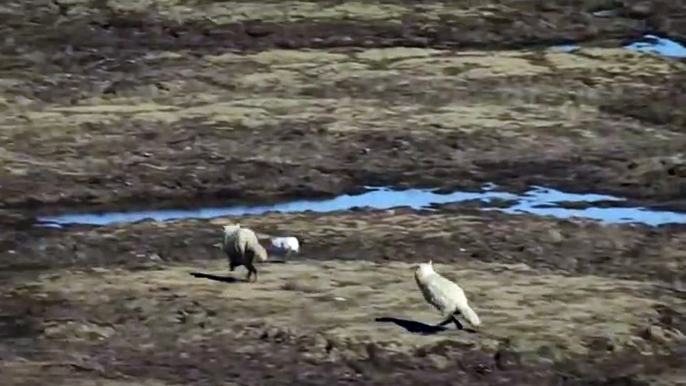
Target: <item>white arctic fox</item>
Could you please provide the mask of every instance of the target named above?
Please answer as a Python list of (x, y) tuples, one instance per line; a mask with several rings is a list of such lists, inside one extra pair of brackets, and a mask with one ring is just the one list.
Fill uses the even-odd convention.
[(414, 266), (414, 276), (421, 292), (426, 301), (442, 313), (444, 319), (439, 325), (444, 325), (453, 321), (459, 329), (463, 329), (461, 323), (457, 320), (456, 315), (462, 315), (472, 326), (476, 327), (481, 324), (479, 317), (469, 305), (463, 290), (455, 283), (435, 272), (432, 265), (431, 259), (428, 263), (421, 263)]

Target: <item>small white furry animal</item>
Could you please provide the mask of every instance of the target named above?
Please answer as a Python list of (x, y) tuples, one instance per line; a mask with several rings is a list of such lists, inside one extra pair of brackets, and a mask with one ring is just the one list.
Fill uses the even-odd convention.
[(264, 247), (259, 243), (258, 238), (254, 231), (236, 224), (237, 225), (228, 225), (223, 227), (223, 248), (228, 258), (230, 267), (230, 271), (234, 271), (236, 267), (243, 265), (248, 271), (245, 281), (249, 281), (253, 273), (255, 277), (254, 281), (258, 280), (258, 274), (254, 265), (256, 257), (258, 261), (264, 261), (268, 260), (268, 254)]
[(469, 305), (463, 290), (455, 283), (435, 272), (432, 265), (431, 259), (428, 263), (421, 263), (413, 266), (415, 280), (426, 301), (442, 313), (444, 319), (438, 326), (442, 326), (453, 321), (456, 325), (458, 329), (462, 329), (462, 325), (456, 317), (456, 315), (462, 315), (472, 326), (476, 327), (481, 324), (479, 317)]
[(299, 253), (300, 245), (298, 239), (295, 237), (290, 236), (288, 237), (269, 237), (270, 244), (268, 247), (269, 252), (272, 253), (280, 254), (285, 252), (285, 257), (288, 258), (293, 253)]

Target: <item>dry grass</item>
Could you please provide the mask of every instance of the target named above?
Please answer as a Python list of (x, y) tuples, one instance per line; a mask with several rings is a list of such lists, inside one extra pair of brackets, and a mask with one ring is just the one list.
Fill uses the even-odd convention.
[[(683, 70), (684, 65), (619, 49), (587, 49), (576, 55), (550, 50), (539, 55), (515, 51), (492, 53), (474, 51), (456, 53), (414, 48), (370, 49), (348, 54), (315, 51), (272, 50), (245, 56), (230, 54), (200, 58), (198, 63), (187, 63), (193, 70), (163, 70), (165, 60), (176, 60), (163, 53), (149, 53), (146, 58), (153, 69), (151, 82), (109, 96), (89, 94), (70, 104), (42, 103), (11, 94), (2, 101), (7, 112), (0, 119), (0, 126), (7, 146), (1, 157), (9, 164), (23, 163), (21, 155), (32, 152), (36, 144), (50, 144), (66, 142), (85, 143), (94, 140), (88, 133), (93, 124), (101, 126), (100, 132), (107, 134), (106, 140), (130, 138), (131, 133), (121, 132), (122, 120), (168, 124), (184, 119), (194, 119), (211, 124), (234, 125), (256, 129), (273, 126), (282, 122), (330, 122), (324, 127), (331, 132), (377, 130), (462, 132), (467, 134), (482, 130), (505, 129), (494, 134), (500, 136), (545, 137), (551, 127), (561, 128), (581, 139), (595, 137), (595, 127), (588, 123), (606, 120), (597, 108), (614, 87), (636, 84), (636, 75), (659, 77)], [(28, 81), (9, 77), (2, 82), (7, 93), (30, 85)], [(575, 79), (592, 79), (596, 86), (592, 90)], [(625, 121), (623, 129), (641, 129), (636, 122)], [(31, 132), (30, 149), (20, 146)], [(345, 89), (362, 89), (352, 97)], [(168, 79), (157, 83), (153, 77), (163, 75)], [(233, 88), (230, 94), (220, 85), (229, 85)], [(23, 148), (13, 152), (14, 144)]]
[[(19, 184), (30, 184), (29, 173), (42, 174), (41, 201), (109, 201), (126, 196), (180, 197), (175, 185), (186, 191), (216, 192), (227, 175), (210, 166), (227, 157), (252, 163), (263, 160), (265, 165), (290, 164), (311, 166), (309, 170), (338, 170), (339, 165), (350, 164), (354, 153), (368, 153), (365, 172), (386, 173), (392, 156), (397, 170), (411, 170), (401, 163), (466, 168), (472, 163), (535, 157), (563, 159), (621, 151), (632, 156), (673, 153), (684, 135), (677, 130), (656, 130), (636, 119), (607, 113), (606, 105), (618, 105), (628, 94), (638, 101), (663, 89), (665, 83), (675, 84), (674, 75), (683, 73), (685, 64), (621, 49), (591, 48), (568, 54), (554, 48), (537, 51), (460, 51), (414, 48), (307, 50), (270, 50), (244, 55), (228, 49), (201, 48), (188, 41), (170, 51), (152, 41), (149, 49), (128, 48), (111, 57), (102, 46), (98, 56), (77, 48), (74, 54), (56, 53), (54, 61), (36, 46), (3, 58), (23, 64), (0, 68), (0, 142), (0, 174)], [(152, 26), (157, 14), (191, 19), (201, 14), (224, 20), (261, 17), (270, 21), (270, 12), (289, 18), (349, 17), (359, 19), (397, 16), (417, 9), (413, 6), (356, 2), (333, 6), (322, 3), (301, 3), (285, 16), (290, 3), (281, 3), (274, 9), (243, 2), (232, 8), (221, 2), (134, 1), (107, 1), (107, 7), (123, 12), (157, 7), (145, 24)], [(468, 6), (439, 4), (423, 7), (425, 16), (437, 13), (467, 15)], [(194, 36), (220, 48), (221, 38), (179, 29), (184, 41)], [(139, 31), (157, 42), (172, 38), (165, 32), (146, 27)], [(75, 0), (69, 12), (75, 15), (94, 3)], [(18, 203), (28, 199), (15, 192), (8, 200)], [(85, 182), (91, 186), (89, 193), (74, 186)], [(487, 14), (509, 8), (501, 4), (498, 10), (478, 10)], [(286, 191), (280, 187), (264, 187), (265, 191)], [(319, 35), (304, 30), (305, 40)], [(117, 164), (120, 177), (108, 172)], [(184, 182), (172, 183), (171, 173)], [(243, 183), (253, 184), (255, 173)], [(318, 186), (317, 176), (308, 176)]]
[[(399, 351), (408, 351), (437, 344), (446, 339), (457, 340), (466, 346), (492, 349), (507, 338), (522, 352), (533, 352), (545, 346), (566, 352), (585, 353), (591, 341), (607, 338), (618, 348), (632, 346), (644, 351), (663, 341), (649, 342), (637, 336), (640, 331), (650, 325), (654, 305), (678, 300), (650, 298), (645, 294), (651, 284), (592, 276), (570, 277), (537, 274), (526, 266), (473, 263), (460, 267), (438, 264), (436, 269), (461, 284), (483, 321), (481, 334), (450, 331), (428, 336), (407, 333), (396, 325), (375, 323), (374, 318), (391, 317), (433, 324), (440, 320), (440, 315), (423, 301), (407, 264), (398, 263), (383, 265), (361, 262), (297, 262), (284, 265), (261, 265), (260, 282), (253, 284), (227, 284), (192, 278), (188, 274), (195, 267), (179, 266), (157, 271), (135, 272), (120, 270), (93, 272), (65, 272), (30, 290), (61, 299), (82, 308), (84, 315), (102, 319), (114, 313), (122, 317), (143, 319), (148, 329), (173, 332), (180, 341), (191, 341), (216, 335), (241, 333), (257, 324), (261, 331), (280, 330), (293, 337), (321, 335), (335, 342), (373, 343)], [(46, 330), (46, 335), (56, 338), (115, 340), (127, 334), (124, 326), (105, 327), (79, 322), (57, 322)], [(658, 335), (667, 341), (683, 338), (677, 331), (661, 331)], [(206, 268), (211, 271), (226, 272), (224, 261), (209, 264)], [(238, 270), (235, 275), (241, 278), (244, 273)]]
[[(488, 3), (438, 3), (423, 5), (408, 5), (379, 2), (353, 1), (334, 4), (327, 2), (305, 2), (295, 1), (259, 2), (241, 1), (237, 2), (213, 1), (147, 0), (143, 1), (127, 0), (109, 0), (106, 4), (107, 8), (117, 12), (143, 12), (154, 8), (162, 17), (180, 22), (185, 22), (209, 18), (219, 25), (248, 20), (260, 20), (270, 22), (279, 22), (333, 20), (398, 21), (404, 16), (420, 13), (428, 19), (438, 19), (439, 15), (459, 17), (480, 17), (493, 15), (493, 9), (489, 9)], [(89, 0), (71, 0), (64, 2), (72, 5), (72, 12), (84, 13), (90, 10)]]
[[(541, 219), (485, 215), (396, 213), (383, 211), (327, 214), (274, 214), (207, 221), (150, 222), (127, 226), (110, 226), (88, 231), (73, 231), (45, 241), (51, 245), (79, 245), (80, 253), (90, 255), (105, 251), (108, 261), (136, 259), (131, 252), (156, 252), (182, 238), (193, 243), (164, 258), (192, 260), (207, 252), (201, 247), (219, 241), (220, 225), (235, 222), (272, 234), (299, 234), (308, 242), (307, 256), (326, 258), (330, 261), (295, 260), (286, 264), (260, 264), (260, 282), (253, 284), (216, 282), (189, 276), (190, 271), (229, 275), (224, 259), (161, 265), (161, 269), (137, 270), (94, 268), (89, 271), (56, 270), (40, 277), (12, 277), (2, 290), (6, 298), (27, 304), (17, 309), (21, 313), (30, 305), (37, 325), (33, 347), (58, 353), (30, 360), (60, 362), (41, 369), (41, 373), (67, 378), (84, 371), (66, 362), (74, 361), (82, 367), (101, 365), (107, 375), (133, 368), (130, 376), (149, 375), (145, 366), (162, 373), (175, 357), (187, 353), (199, 364), (218, 356), (209, 350), (220, 348), (239, 355), (292, 350), (315, 364), (340, 360), (370, 360), (369, 346), (381, 353), (449, 368), (467, 351), (482, 349), (491, 352), (507, 341), (528, 360), (558, 360), (611, 346), (618, 351), (636, 351), (649, 355), (660, 351), (682, 336), (666, 324), (663, 310), (655, 311), (656, 304), (682, 313), (686, 303), (654, 289), (655, 276), (643, 275), (641, 281), (589, 275), (571, 276), (539, 269), (542, 260), (577, 259), (581, 255), (594, 257), (607, 255), (598, 247), (605, 242), (611, 258), (595, 265), (600, 276), (613, 264), (624, 264), (627, 270), (642, 270), (641, 263), (616, 259), (642, 243), (643, 234), (630, 227), (601, 226), (590, 223), (566, 226)], [(408, 265), (396, 261), (416, 261), (417, 256), (437, 256), (436, 269), (461, 284), (484, 323), (479, 334), (450, 330), (431, 335), (413, 334), (392, 323), (375, 323), (375, 318), (396, 318), (432, 325), (442, 317), (424, 301), (415, 285)], [(512, 261), (531, 261), (533, 265), (484, 263), (470, 254), (487, 249), (482, 242)], [(391, 256), (396, 262), (376, 264), (360, 260)], [(31, 372), (13, 369), (9, 379), (26, 379)], [(666, 240), (665, 251), (679, 251), (676, 238)], [(664, 265), (659, 256), (645, 254), (640, 260)], [(232, 276), (242, 278), (246, 273), (241, 267)], [(141, 359), (156, 356), (153, 364)], [(365, 245), (354, 243), (364, 235)], [(456, 263), (444, 264), (446, 255)], [(73, 266), (90, 265), (80, 261)]]
[[(0, 156), (1, 167), (11, 174), (21, 174), (31, 163), (69, 161), (75, 165), (60, 165), (60, 169), (84, 170), (83, 154), (70, 154), (65, 143), (87, 146), (92, 142), (124, 141), (135, 133), (125, 131), (131, 121), (142, 127), (151, 124), (170, 125), (188, 118), (207, 124), (244, 127), (255, 130), (288, 122), (302, 123), (319, 122), (332, 134), (380, 130), (469, 134), (485, 129), (487, 135), (542, 143), (560, 136), (549, 132), (551, 128), (560, 128), (577, 142), (598, 136), (595, 121), (614, 128), (642, 130), (635, 122), (604, 117), (598, 110), (609, 94), (626, 95), (626, 88), (660, 88), (668, 76), (683, 72), (685, 64), (622, 49), (590, 48), (569, 54), (554, 48), (542, 51), (457, 51), (401, 47), (335, 52), (323, 50), (269, 50), (249, 55), (221, 54), (151, 51), (131, 59), (103, 59), (66, 70), (51, 62), (47, 53), (30, 46), (25, 53), (2, 57), (9, 63), (23, 64), (0, 69), (0, 129), (5, 149)], [(62, 0), (67, 16), (56, 24), (111, 11), (121, 14), (139, 13), (181, 22), (210, 19), (219, 25), (243, 20), (282, 21), (307, 20), (401, 20), (404, 16), (419, 14), (428, 21), (442, 23), (439, 16), (486, 20), (490, 23), (526, 5), (514, 4), (460, 2), (421, 4), (357, 1), (334, 4), (327, 2), (251, 2), (156, 0), (111, 0), (95, 3), (89, 0)], [(4, 10), (16, 18), (30, 17), (24, 6), (39, 14), (40, 6), (18, 5)], [(96, 138), (87, 137), (98, 127)], [(40, 95), (62, 94), (48, 99)], [(490, 133), (504, 127), (503, 133)]]

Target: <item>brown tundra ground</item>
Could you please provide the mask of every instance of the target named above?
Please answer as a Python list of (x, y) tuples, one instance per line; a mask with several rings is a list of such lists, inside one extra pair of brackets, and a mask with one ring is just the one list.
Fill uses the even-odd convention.
[[(686, 352), (686, 226), (605, 225), (594, 221), (508, 215), (458, 204), (434, 210), (350, 210), (325, 214), (301, 213), (95, 226), (78, 225), (57, 229), (28, 226), (34, 213), (271, 202), (360, 192), (365, 185), (474, 189), (489, 181), (516, 192), (535, 184), (569, 191), (614, 194), (645, 206), (686, 209), (685, 64), (679, 60), (632, 52), (620, 45), (651, 31), (686, 40), (683, 2), (625, 2), (610, 19), (591, 15), (615, 3), (568, 1), (286, 1), (62, 0), (7, 2), (0, 4), (0, 319), (0, 377), (2, 385), (329, 385), (333, 384), (388, 385), (685, 385)], [(231, 274), (218, 248), (221, 225), (237, 221), (262, 233), (299, 236), (304, 251), (285, 264), (259, 264), (259, 282), (250, 284), (229, 280), (244, 277), (243, 267)], [(444, 275), (460, 283), (484, 323), (476, 333), (434, 327), (441, 316), (424, 302), (412, 279), (411, 264), (430, 259)], [(226, 277), (223, 282), (190, 276), (194, 272)], [(583, 48), (566, 53), (555, 46), (574, 43)]]

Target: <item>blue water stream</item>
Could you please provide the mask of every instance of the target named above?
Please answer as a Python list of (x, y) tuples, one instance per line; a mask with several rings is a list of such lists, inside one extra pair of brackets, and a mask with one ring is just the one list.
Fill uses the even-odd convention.
[[(638, 207), (605, 208), (593, 207), (582, 209), (572, 209), (556, 207), (554, 203), (571, 202), (622, 201), (622, 198), (591, 194), (582, 195), (566, 193), (551, 189), (536, 187), (522, 195), (495, 191), (492, 187), (488, 187), (482, 192), (455, 192), (447, 194), (438, 194), (431, 190), (413, 189), (396, 191), (385, 188), (371, 188), (368, 192), (358, 195), (344, 195), (328, 200), (306, 200), (266, 206), (248, 206), (214, 207), (185, 210), (157, 210), (125, 212), (70, 214), (52, 217), (38, 218), (47, 226), (58, 226), (66, 224), (81, 224), (104, 225), (123, 222), (133, 222), (149, 219), (160, 221), (191, 218), (204, 219), (232, 215), (259, 214), (271, 211), (286, 212), (302, 212), (306, 211), (327, 212), (349, 209), (355, 207), (367, 207), (383, 209), (401, 206), (407, 206), (417, 209), (427, 209), (432, 204), (458, 202), (476, 199), (486, 201), (494, 199), (515, 200), (516, 204), (506, 208), (488, 208), (484, 210), (499, 210), (510, 214), (525, 213), (562, 218), (579, 217), (598, 220), (607, 223), (642, 223), (655, 226), (670, 223), (686, 223), (686, 214), (667, 211), (656, 211)], [(686, 57), (686, 48), (678, 43), (651, 35), (645, 35), (650, 42), (637, 42), (626, 46), (627, 49), (644, 52), (652, 52), (669, 57), (682, 58)], [(554, 47), (561, 51), (572, 52), (580, 47), (572, 45)]]
[[(646, 41), (635, 42), (625, 46), (627, 49), (640, 52), (648, 52), (672, 58), (686, 58), (686, 47), (674, 41), (664, 38), (660, 38), (653, 35), (645, 35), (644, 37)], [(555, 49), (566, 52), (573, 52), (581, 47), (574, 45), (561, 45), (555, 47)]]
[(686, 214), (667, 211), (656, 211), (638, 207), (625, 207), (607, 208), (591, 207), (583, 209), (572, 209), (564, 208), (554, 205), (561, 202), (623, 201), (623, 199), (611, 196), (591, 194), (574, 194), (538, 187), (534, 187), (529, 191), (521, 195), (498, 191), (492, 186), (486, 186), (482, 192), (464, 192), (460, 191), (447, 194), (439, 194), (432, 190), (418, 189), (398, 190), (376, 187), (369, 187), (367, 192), (357, 195), (343, 195), (327, 200), (304, 200), (266, 206), (244, 206), (216, 207), (182, 210), (156, 210), (125, 212), (69, 214), (51, 217), (38, 218), (47, 225), (82, 224), (103, 225), (125, 222), (135, 222), (147, 219), (162, 221), (178, 219), (205, 219), (233, 215), (260, 214), (272, 211), (283, 212), (329, 212), (350, 209), (356, 207), (366, 207), (382, 209), (405, 206), (417, 209), (430, 209), (430, 205), (476, 200), (487, 202), (496, 199), (514, 201), (513, 205), (504, 208), (500, 207), (483, 208), (487, 210), (497, 210), (512, 214), (525, 213), (562, 218), (578, 217), (599, 220), (606, 223), (642, 223), (650, 225), (657, 225), (669, 223), (686, 223)]

